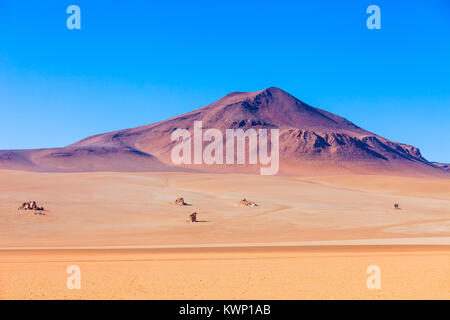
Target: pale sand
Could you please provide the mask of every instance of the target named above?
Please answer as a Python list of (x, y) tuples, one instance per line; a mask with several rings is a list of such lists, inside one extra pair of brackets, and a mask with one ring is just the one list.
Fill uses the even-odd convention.
[[(300, 178), (229, 174), (157, 173), (32, 173), (13, 171), (0, 171), (0, 248), (7, 249), (0, 252), (0, 299), (17, 298), (66, 298), (219, 299), (386, 298), (449, 298), (450, 260), (450, 180), (375, 176), (306, 177)], [(66, 266), (76, 264), (82, 268), (83, 286), (81, 292), (65, 288)], [(382, 269), (382, 290), (371, 291), (366, 288), (366, 268), (374, 263)], [(29, 212), (18, 211), (17, 207), (26, 200), (35, 200), (49, 210), (45, 216), (36, 216)], [(237, 202), (244, 197), (258, 203), (258, 207), (238, 207)], [(179, 207), (171, 203), (182, 195), (191, 206)], [(199, 223), (186, 223), (187, 216), (194, 211), (198, 212)], [(394, 202), (398, 202), (402, 209), (397, 211), (392, 208)], [(89, 250), (71, 250), (67, 248), (98, 248)], [(132, 249), (137, 248), (166, 247), (162, 249)], [(12, 250), (13, 248), (36, 249), (32, 250)], [(51, 247), (63, 250), (42, 250)], [(319, 245), (312, 249), (306, 245)], [(362, 246), (375, 243), (379, 246)], [(390, 247), (378, 245), (396, 244)]]
[[(450, 246), (425, 246), (331, 247), (280, 247), (180, 249), (73, 250), (0, 252), (0, 299), (450, 299)], [(66, 288), (67, 266), (76, 264), (81, 268), (81, 290), (70, 290)], [(378, 265), (381, 270), (381, 290), (369, 290), (365, 285), (369, 276), (366, 272), (369, 265)]]

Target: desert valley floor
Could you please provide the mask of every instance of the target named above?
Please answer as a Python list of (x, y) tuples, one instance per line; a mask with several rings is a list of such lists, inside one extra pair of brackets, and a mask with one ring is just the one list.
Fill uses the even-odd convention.
[[(125, 299), (278, 299), (403, 298), (450, 299), (450, 179), (363, 175), (300, 177), (266, 176), (238, 174), (157, 173), (37, 173), (0, 170), (0, 299), (73, 299), (108, 298)], [(78, 264), (82, 271), (82, 290), (66, 289), (67, 265)], [(366, 285), (368, 265), (379, 265), (382, 273), (382, 290), (368, 290)], [(35, 215), (30, 211), (17, 210), (21, 202), (35, 200), (47, 209), (46, 215)], [(238, 202), (243, 198), (257, 202), (257, 207), (239, 207)], [(188, 214), (198, 212), (198, 223), (187, 223)], [(172, 202), (182, 196), (189, 205), (179, 207)], [(400, 210), (393, 209), (393, 203), (400, 203)]]

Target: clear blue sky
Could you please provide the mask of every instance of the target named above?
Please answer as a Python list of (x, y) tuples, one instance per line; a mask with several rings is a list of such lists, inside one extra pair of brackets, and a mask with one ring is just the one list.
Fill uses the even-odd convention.
[[(307, 103), (345, 117), (362, 127), (393, 140), (418, 146), (426, 158), (433, 161), (450, 162), (450, 0), (406, 1), (395, 0), (345, 1), (264, 1), (227, 0), (141, 1), (60, 0), (46, 1), (0, 0), (0, 149), (8, 149), (64, 146), (93, 134), (153, 123), (203, 106), (233, 91), (254, 91), (273, 86), (280, 87)], [(66, 7), (75, 3), (81, 7), (82, 30), (68, 30), (66, 26)], [(372, 3), (381, 7), (382, 30), (368, 30), (366, 26), (366, 9)]]

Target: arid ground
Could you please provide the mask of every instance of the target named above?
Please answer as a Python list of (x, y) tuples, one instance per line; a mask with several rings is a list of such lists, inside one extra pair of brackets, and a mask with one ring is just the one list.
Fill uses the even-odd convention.
[[(371, 298), (402, 299), (425, 298), (450, 299), (450, 179), (365, 175), (293, 177), (234, 174), (166, 173), (38, 173), (0, 170), (0, 299), (92, 299), (311, 299)], [(79, 291), (66, 289), (66, 268), (70, 265), (79, 265), (82, 273), (82, 287)], [(381, 290), (370, 290), (366, 287), (367, 269), (372, 264), (381, 268)], [(34, 199), (48, 210), (45, 215), (34, 215), (32, 211), (16, 210), (21, 203)], [(244, 197), (257, 203), (257, 207), (239, 207), (238, 202)], [(187, 223), (188, 214), (198, 212), (199, 223)], [(172, 202), (182, 196), (189, 205), (179, 207)], [(393, 209), (393, 203), (399, 203), (400, 210)]]

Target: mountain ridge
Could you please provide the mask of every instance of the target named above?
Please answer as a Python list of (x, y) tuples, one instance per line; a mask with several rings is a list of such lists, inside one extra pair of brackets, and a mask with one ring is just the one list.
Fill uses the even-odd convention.
[[(419, 149), (413, 146), (392, 141), (361, 128), (349, 120), (324, 110), (309, 105), (275, 86), (255, 92), (233, 92), (214, 102), (198, 109), (152, 124), (90, 136), (63, 148), (28, 150), (12, 150), (0, 151), (0, 168), (18, 168), (40, 171), (175, 171), (183, 170), (216, 171), (242, 171), (255, 172), (248, 166), (176, 166), (171, 163), (170, 152), (176, 143), (171, 141), (171, 133), (176, 129), (186, 129), (192, 133), (194, 121), (202, 121), (203, 128), (216, 128), (223, 132), (227, 129), (280, 129), (280, 169), (286, 174), (308, 174), (308, 168), (317, 168), (310, 173), (333, 167), (335, 172), (346, 171), (370, 173), (387, 171), (434, 174), (448, 173), (446, 169), (423, 158)], [(305, 168), (295, 169), (299, 166)]]

